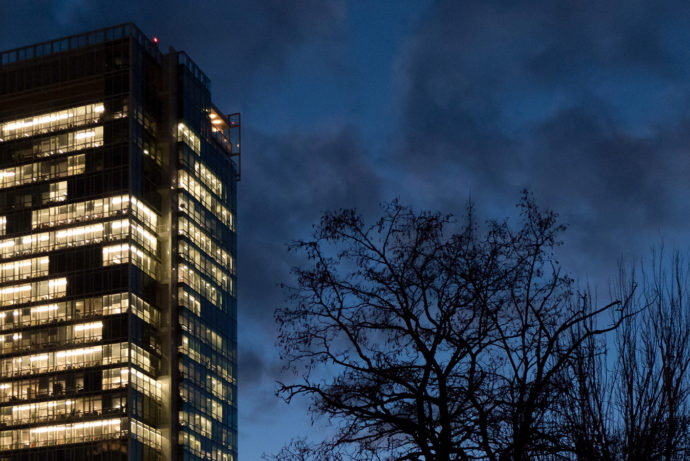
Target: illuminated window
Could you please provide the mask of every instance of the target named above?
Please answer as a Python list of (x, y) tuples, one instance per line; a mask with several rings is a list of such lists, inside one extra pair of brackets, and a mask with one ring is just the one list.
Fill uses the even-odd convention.
[(220, 401), (208, 396), (209, 389), (205, 387), (204, 392), (199, 392), (198, 387), (192, 386), (186, 381), (180, 385), (180, 396), (184, 402), (189, 403), (192, 408), (212, 418), (222, 422), (223, 418), (223, 410), (224, 404)]
[(186, 430), (181, 430), (179, 434), (179, 442), (188, 450), (194, 455), (203, 459), (210, 459), (210, 453), (207, 458), (206, 452), (202, 450), (201, 442), (199, 438)]
[(119, 437), (125, 433), (120, 429), (127, 426), (119, 419), (110, 419), (57, 425), (36, 427), (29, 429), (19, 429), (4, 431), (0, 431), (0, 450), (20, 449), (68, 444)]
[(134, 437), (136, 439), (149, 446), (159, 449), (161, 448), (161, 435), (160, 431), (135, 419), (131, 419), (131, 433)]
[(193, 131), (184, 123), (180, 122), (178, 125), (177, 139), (179, 142), (183, 142), (189, 146), (195, 153), (200, 154), (200, 146), (201, 146), (199, 137), (195, 135)]
[(225, 349), (228, 344), (227, 340), (224, 340), (222, 335), (217, 332), (210, 326), (197, 317), (191, 314), (186, 309), (179, 312), (179, 323), (183, 331), (187, 332), (192, 337), (197, 339), (211, 349), (212, 354), (218, 354), (228, 359), (232, 358), (231, 349)]
[(196, 412), (183, 410), (179, 412), (179, 422), (182, 427), (186, 427), (204, 437), (208, 438), (212, 438), (212, 424), (211, 420)]
[(2, 240), (0, 240), (0, 258), (4, 259), (13, 257), (26, 255), (39, 252), (47, 251), (51, 249), (50, 237), (51, 237), (49, 233), (44, 233), (40, 234), (35, 234)]
[(44, 257), (42, 258), (35, 258), (15, 261), (8, 263), (0, 264), (0, 282), (5, 282), (29, 278), (48, 275), (49, 263), (49, 257)]
[(63, 325), (55, 327), (51, 332), (31, 330), (23, 332), (0, 335), (0, 351), (4, 354), (31, 350), (32, 346), (35, 349), (54, 345), (58, 338), (60, 338), (60, 344), (67, 346), (87, 342), (101, 341), (102, 337), (102, 329), (103, 325), (102, 321), (73, 325)]
[(214, 173), (197, 157), (192, 156), (184, 149), (180, 154), (180, 158), (181, 164), (187, 167), (189, 171), (194, 173), (195, 177), (199, 179), (208, 189), (221, 199), (225, 199), (225, 189), (223, 185), (223, 181)]
[(182, 339), (181, 343), (178, 347), (179, 352), (189, 357), (193, 360), (197, 362), (201, 363), (201, 355), (200, 351), (199, 342), (192, 338), (186, 335), (182, 335)]
[[(210, 212), (200, 205), (186, 193), (178, 194), (178, 211), (187, 215), (191, 218), (191, 220), (211, 236), (215, 236), (216, 239), (221, 240), (223, 232), (226, 227)], [(234, 226), (234, 221), (231, 214), (230, 225)], [(235, 227), (230, 227), (232, 231)]]
[(214, 305), (218, 307), (222, 305), (221, 298), (221, 292), (212, 284), (206, 281), (197, 271), (185, 264), (178, 264), (178, 282), (187, 284), (190, 288), (198, 293), (203, 297), (208, 300)]
[(178, 170), (178, 183), (181, 188), (189, 192), (191, 196), (217, 217), (224, 225), (232, 229), (233, 227), (232, 221), (233, 221), (232, 213), (216, 198), (198, 181), (184, 170)]
[[(211, 371), (224, 380), (230, 383), (236, 384), (236, 379), (231, 373), (232, 369), (230, 361), (223, 358), (214, 358), (214, 362), (218, 362), (218, 364), (210, 363), (203, 365), (193, 361), (185, 356), (182, 361), (180, 368), (185, 381), (192, 382), (199, 387), (208, 389), (208, 383), (202, 380), (202, 375)], [(228, 388), (227, 400), (229, 401), (233, 398)]]
[(42, 134), (64, 129), (86, 125), (98, 121), (101, 117), (104, 111), (104, 107), (103, 103), (96, 103), (83, 106), (74, 107), (65, 110), (38, 115), (10, 121), (4, 123), (0, 123), (0, 142), (38, 134)]
[(55, 160), (33, 163), (2, 169), (0, 171), (0, 188), (5, 188), (47, 180), (54, 178), (61, 178), (80, 174), (85, 171), (85, 154), (81, 154)]
[(141, 269), (152, 277), (156, 278), (158, 273), (158, 265), (156, 261), (136, 246), (127, 244), (103, 247), (102, 251), (103, 255), (103, 265), (106, 266), (129, 263), (130, 262)]
[(46, 157), (58, 154), (68, 153), (85, 149), (103, 146), (103, 127), (96, 127), (91, 129), (75, 131), (41, 139), (34, 144), (31, 154), (37, 157)]
[(64, 297), (66, 293), (66, 286), (67, 282), (64, 277), (59, 279), (47, 280), (20, 285), (16, 285), (0, 288), (0, 306), (5, 306), (23, 303)]
[(37, 378), (32, 376), (22, 379), (15, 379), (10, 382), (5, 382), (0, 385), (0, 402), (14, 402), (28, 400), (34, 400), (37, 398), (57, 397), (66, 394), (73, 394), (84, 388), (84, 384), (83, 373), (76, 373), (73, 380), (68, 383), (64, 375), (60, 375), (46, 376), (42, 386), (38, 386)]
[(123, 386), (128, 383), (135, 389), (159, 402), (162, 402), (162, 386), (159, 381), (149, 376), (134, 368), (109, 369), (107, 375), (108, 379), (107, 384), (110, 387), (106, 387), (106, 374), (104, 370), (104, 389), (116, 388)]
[(104, 409), (101, 396), (85, 397), (63, 400), (38, 402), (34, 403), (9, 406), (0, 408), (0, 423), (6, 426), (31, 423), (44, 422), (53, 422), (57, 419), (63, 419), (67, 416), (77, 416), (86, 415), (93, 416), (103, 414), (104, 410), (111, 412), (126, 407), (126, 401), (124, 397), (116, 397), (110, 400), (109, 407)]
[(188, 291), (183, 288), (185, 287), (178, 287), (178, 301), (179, 305), (185, 307), (198, 316), (201, 316), (201, 305), (199, 297)]
[[(129, 303), (129, 293), (119, 293), (89, 298), (38, 305), (29, 308), (4, 310), (0, 312), (0, 330), (11, 329), (26, 326), (33, 326), (60, 321), (75, 320), (80, 320), (97, 317), (112, 315), (127, 311)], [(145, 308), (133, 309), (134, 312), (145, 310)], [(151, 310), (157, 311), (149, 306)]]
[(131, 363), (138, 366), (148, 373), (155, 374), (158, 368), (157, 364), (157, 360), (147, 351), (143, 349), (135, 344), (131, 344)]
[(53, 232), (50, 233), (51, 241), (51, 249), (56, 249), (99, 242), (106, 238), (109, 240), (119, 240), (127, 237), (129, 233), (129, 219), (123, 219), (109, 222), (71, 228)]
[(229, 386), (222, 381), (222, 380), (209, 375), (207, 378), (207, 387), (212, 391), (213, 395), (223, 400), (228, 400), (230, 396)]
[[(129, 209), (129, 196), (116, 196), (103, 199), (98, 199), (55, 206), (32, 211), (32, 228), (37, 229), (55, 226), (67, 223), (98, 219), (127, 213)], [(66, 196), (66, 182), (64, 182), (65, 194)]]
[(234, 258), (225, 249), (218, 245), (199, 227), (181, 215), (178, 219), (178, 231), (179, 235), (189, 238), (193, 243), (211, 257), (224, 269), (234, 274), (235, 270)]
[(62, 181), (58, 182), (50, 183), (48, 196), (43, 196), (43, 204), (48, 203), (61, 202), (65, 200), (67, 196), (67, 181)]
[(229, 274), (225, 271), (211, 259), (207, 257), (201, 252), (197, 250), (186, 242), (185, 241), (181, 241), (178, 246), (178, 253), (182, 259), (188, 262), (203, 274), (211, 279), (223, 290), (228, 291), (230, 286), (230, 279)]
[(131, 293), (131, 300), (130, 304), (132, 311), (135, 315), (151, 325), (155, 326), (159, 325), (160, 321), (160, 312), (155, 308), (137, 296)]
[(223, 420), (223, 405), (219, 402), (213, 399), (209, 399), (211, 402), (211, 413), (212, 417), (218, 421), (222, 422)]
[[(83, 324), (78, 324), (71, 327), (72, 333), (71, 335), (75, 342), (83, 341), (85, 342), (98, 340), (102, 339), (103, 321), (97, 321)], [(66, 335), (66, 342), (70, 341), (69, 330)]]
[(126, 263), (129, 262), (129, 244), (123, 244), (121, 245), (110, 246), (102, 248), (103, 256), (103, 265), (106, 266)]
[(133, 196), (131, 199), (133, 205), (132, 210), (133, 215), (154, 231), (157, 231), (158, 216), (152, 209), (147, 206), (142, 202)]
[(0, 371), (3, 377), (18, 376), (38, 373), (53, 372), (73, 368), (80, 368), (89, 366), (113, 364), (127, 362), (129, 349), (127, 342), (101, 345), (89, 347), (56, 351), (11, 357), (0, 360)]
[[(84, 226), (78, 226), (61, 230), (27, 235), (26, 236), (0, 240), (0, 259), (10, 258), (54, 250), (69, 247), (85, 245), (107, 241), (126, 239), (129, 235), (129, 229), (130, 223), (129, 218)], [(149, 247), (150, 241), (142, 237), (134, 239)], [(149, 248), (151, 252), (155, 252), (155, 248)]]
[(108, 390), (123, 388), (129, 384), (129, 368), (112, 368), (108, 369), (104, 369), (102, 372), (102, 390)]
[(138, 224), (132, 224), (132, 236), (135, 242), (140, 244), (143, 247), (151, 252), (152, 254), (157, 255), (158, 253), (158, 242), (156, 236)]

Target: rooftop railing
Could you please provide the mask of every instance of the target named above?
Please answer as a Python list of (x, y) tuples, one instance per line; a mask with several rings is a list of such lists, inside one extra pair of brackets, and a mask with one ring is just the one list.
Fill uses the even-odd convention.
[(160, 63), (161, 54), (156, 44), (150, 40), (132, 22), (119, 25), (45, 42), (5, 51), (0, 54), (0, 68), (20, 62), (33, 59), (76, 50), (89, 46), (130, 37), (134, 39), (152, 56)]

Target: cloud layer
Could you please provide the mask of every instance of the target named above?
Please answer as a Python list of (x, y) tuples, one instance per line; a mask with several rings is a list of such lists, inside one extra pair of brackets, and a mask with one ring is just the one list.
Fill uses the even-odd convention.
[(476, 198), (503, 209), (516, 198), (518, 189), (527, 187), (536, 192), (539, 201), (559, 210), (571, 229), (569, 237), (578, 253), (599, 258), (614, 258), (631, 247), (638, 248), (663, 234), (674, 236), (688, 224), (687, 177), (690, 166), (687, 145), (690, 48), (686, 47), (688, 7), (681, 2), (655, 9), (642, 2), (465, 2), (439, 1), (425, 16), (400, 61), (405, 83), (405, 118), (400, 129), (406, 140), (390, 153), (402, 173), (413, 177), (423, 185), (450, 171), (454, 179), (444, 182), (445, 190), (431, 190), (441, 204), (450, 207), (470, 190)]

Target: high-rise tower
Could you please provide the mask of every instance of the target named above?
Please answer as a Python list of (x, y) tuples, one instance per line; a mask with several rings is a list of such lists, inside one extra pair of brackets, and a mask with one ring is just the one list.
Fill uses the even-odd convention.
[(131, 23), (0, 53), (0, 460), (82, 461), (89, 460), (237, 460), (236, 372), (235, 221), (236, 183), (239, 178), (239, 115), (225, 115), (211, 102), (208, 78), (185, 53), (171, 49), (164, 54)]

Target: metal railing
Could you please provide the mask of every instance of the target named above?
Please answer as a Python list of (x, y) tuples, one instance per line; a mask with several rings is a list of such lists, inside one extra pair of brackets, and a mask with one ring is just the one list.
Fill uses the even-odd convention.
[(128, 23), (110, 27), (40, 43), (17, 48), (0, 53), (0, 68), (20, 62), (33, 59), (75, 50), (89, 46), (130, 37), (134, 39), (152, 56), (159, 62), (162, 56), (156, 44), (149, 40), (146, 35), (132, 23)]

